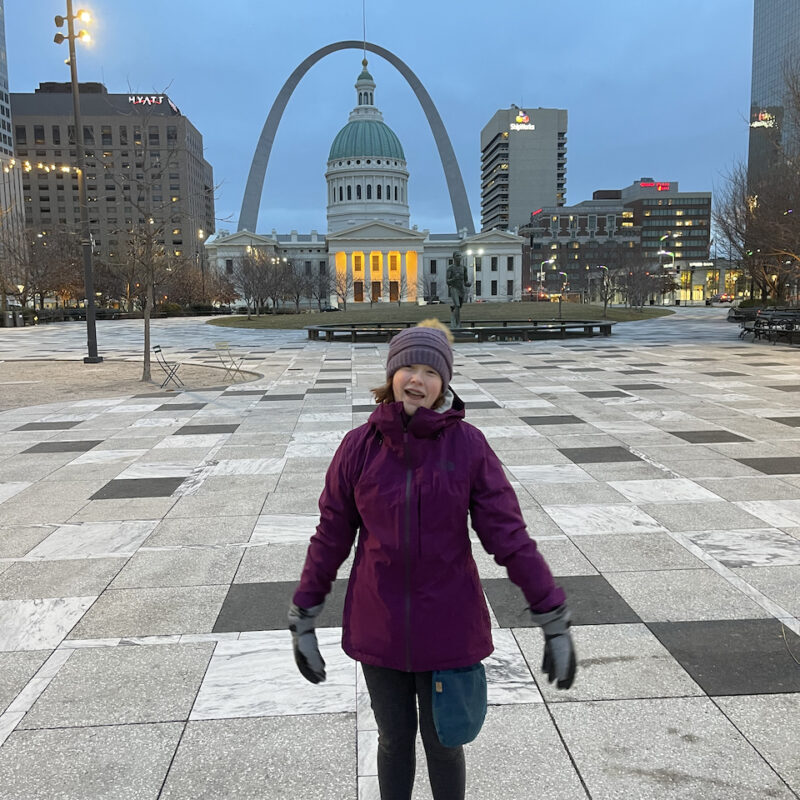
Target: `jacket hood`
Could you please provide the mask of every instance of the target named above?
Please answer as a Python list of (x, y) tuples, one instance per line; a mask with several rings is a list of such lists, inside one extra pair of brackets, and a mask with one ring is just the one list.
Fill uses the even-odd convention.
[(379, 405), (369, 418), (369, 423), (386, 439), (393, 443), (400, 443), (404, 433), (408, 433), (418, 439), (436, 438), (447, 428), (461, 421), (465, 414), (465, 407), (463, 402), (452, 390), (448, 388), (443, 406), (436, 410), (420, 408), (409, 418), (404, 412), (402, 402), (384, 403)]

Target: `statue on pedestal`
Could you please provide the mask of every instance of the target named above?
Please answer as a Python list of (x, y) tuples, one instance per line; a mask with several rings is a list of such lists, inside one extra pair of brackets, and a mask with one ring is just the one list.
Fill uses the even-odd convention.
[(461, 264), (461, 256), (459, 252), (453, 252), (452, 264), (448, 266), (446, 277), (449, 295), (451, 302), (451, 315), (450, 328), (461, 328), (460, 317), (461, 306), (466, 298), (466, 289), (472, 285), (469, 278), (466, 264)]

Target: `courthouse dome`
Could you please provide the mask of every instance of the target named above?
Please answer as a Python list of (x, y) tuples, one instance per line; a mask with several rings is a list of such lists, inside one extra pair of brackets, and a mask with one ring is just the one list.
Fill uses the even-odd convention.
[(328, 160), (347, 158), (370, 157), (405, 160), (403, 148), (396, 134), (382, 121), (370, 119), (359, 119), (348, 123), (339, 131), (332, 143)]

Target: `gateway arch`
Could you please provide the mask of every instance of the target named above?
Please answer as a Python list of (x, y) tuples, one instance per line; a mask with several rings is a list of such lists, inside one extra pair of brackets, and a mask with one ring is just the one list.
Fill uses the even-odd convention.
[(380, 56), (393, 65), (406, 80), (420, 102), (433, 134), (445, 175), (457, 230), (465, 229), (469, 235), (476, 233), (460, 169), (448, 135), (438, 112), (429, 94), (412, 70), (399, 58), (391, 52), (377, 45), (367, 42), (348, 40), (327, 45), (308, 56), (291, 74), (281, 89), (270, 110), (257, 145), (249, 173), (239, 218), (238, 230), (255, 231), (267, 166), (279, 123), (290, 98), (301, 79), (314, 64), (331, 53), (344, 49), (367, 50)]

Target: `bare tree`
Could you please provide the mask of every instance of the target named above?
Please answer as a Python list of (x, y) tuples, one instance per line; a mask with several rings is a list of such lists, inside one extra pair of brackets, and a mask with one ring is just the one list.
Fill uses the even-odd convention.
[(353, 285), (353, 279), (352, 274), (348, 271), (341, 271), (337, 270), (332, 280), (332, 289), (338, 300), (342, 304), (345, 311), (347, 310), (347, 301), (352, 291)]
[(323, 302), (327, 305), (330, 300), (330, 295), (332, 294), (331, 277), (327, 270), (312, 274), (309, 284), (309, 297), (317, 302), (320, 312), (323, 307)]

